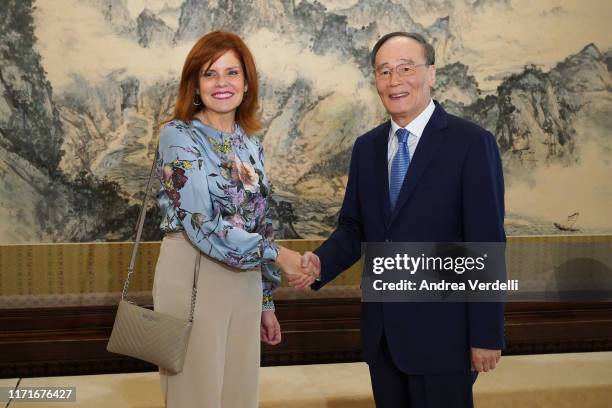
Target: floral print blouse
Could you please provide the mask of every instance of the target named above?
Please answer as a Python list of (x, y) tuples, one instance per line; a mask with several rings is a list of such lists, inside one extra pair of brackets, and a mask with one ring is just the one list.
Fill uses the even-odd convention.
[(195, 119), (189, 123), (173, 120), (165, 125), (160, 133), (156, 171), (161, 184), (158, 201), (162, 217), (161, 228), (163, 232), (185, 231), (190, 240), (205, 254), (230, 266), (242, 269), (261, 268), (263, 285), (263, 310), (275, 310), (271, 291), (280, 284), (280, 272), (274, 263), (278, 254), (278, 248), (274, 240), (268, 201), (270, 189), (264, 170), (263, 146), (257, 138), (247, 136), (237, 124), (233, 133), (223, 133)]

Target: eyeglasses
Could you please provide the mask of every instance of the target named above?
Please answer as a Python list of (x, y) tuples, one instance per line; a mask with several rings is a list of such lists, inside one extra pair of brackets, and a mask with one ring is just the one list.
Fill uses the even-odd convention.
[(387, 79), (391, 78), (391, 74), (395, 71), (396, 74), (400, 77), (407, 77), (412, 75), (416, 72), (416, 68), (422, 66), (426, 66), (430, 65), (425, 63), (423, 64), (414, 65), (412, 64), (400, 64), (393, 68), (389, 67), (383, 67), (376, 70), (375, 73), (377, 79)]

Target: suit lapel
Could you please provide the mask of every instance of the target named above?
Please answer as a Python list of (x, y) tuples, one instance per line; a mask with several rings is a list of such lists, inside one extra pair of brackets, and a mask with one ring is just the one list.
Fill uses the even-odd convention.
[(375, 156), (375, 170), (376, 172), (374, 181), (377, 185), (378, 197), (382, 197), (379, 202), (382, 219), (387, 226), (391, 215), (389, 198), (388, 171), (388, 162), (387, 158), (388, 152), (388, 137), (391, 125), (391, 121), (387, 121), (380, 131), (375, 137), (374, 158)]
[[(446, 111), (437, 103), (433, 114), (425, 128), (415, 151), (398, 197), (396, 205), (392, 213), (389, 221), (389, 225), (394, 221), (398, 214), (400, 209), (404, 206), (414, 191), (419, 181), (431, 162), (443, 141), (445, 140), (446, 134), (443, 130), (447, 125)], [(387, 203), (389, 202), (387, 192)]]

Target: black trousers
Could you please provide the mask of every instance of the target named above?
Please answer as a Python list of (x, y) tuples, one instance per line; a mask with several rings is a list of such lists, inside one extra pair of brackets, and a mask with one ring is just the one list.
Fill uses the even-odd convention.
[(408, 375), (397, 368), (392, 359), (385, 336), (383, 336), (378, 354), (375, 362), (369, 366), (373, 392), (377, 408), (473, 408), (472, 387), (477, 375), (468, 371), (464, 373), (421, 375)]

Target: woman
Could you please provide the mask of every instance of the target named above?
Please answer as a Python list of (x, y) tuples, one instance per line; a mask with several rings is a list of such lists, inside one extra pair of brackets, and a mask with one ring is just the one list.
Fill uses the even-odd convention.
[(258, 403), (258, 377), (260, 358), (260, 339), (273, 346), (281, 341), (280, 326), (275, 315), (272, 291), (280, 282), (279, 268), (288, 271), (298, 271), (300, 259), (299, 253), (278, 246), (274, 241), (268, 203), (270, 188), (264, 169), (263, 146), (252, 134), (259, 130), (257, 73), (252, 55), (242, 40), (234, 34), (216, 31), (203, 36), (190, 51), (183, 68), (174, 116), (161, 130), (158, 150), (157, 173), (162, 186), (158, 198), (162, 218), (161, 228), (165, 233), (156, 269), (153, 292), (155, 310), (186, 319), (189, 313), (195, 263), (201, 253), (193, 326), (183, 371), (175, 376), (160, 375), (168, 408), (229, 408), (256, 407)]

